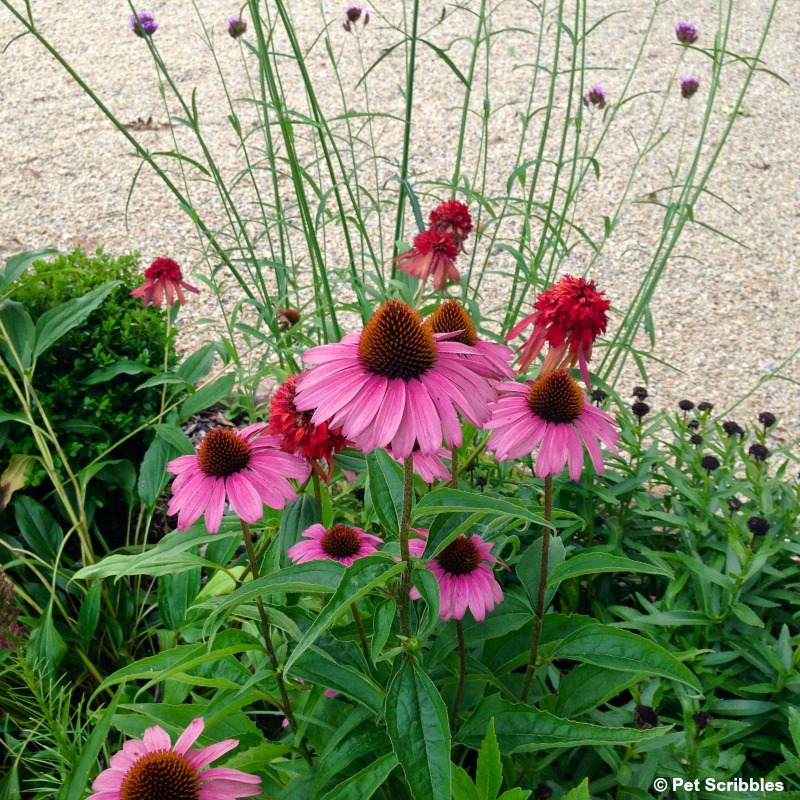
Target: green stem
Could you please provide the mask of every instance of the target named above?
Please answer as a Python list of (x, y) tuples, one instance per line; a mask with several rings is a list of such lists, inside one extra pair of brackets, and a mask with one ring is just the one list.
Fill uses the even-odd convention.
[(404, 637), (410, 638), (411, 634), (409, 608), (409, 594), (411, 586), (411, 574), (412, 570), (408, 539), (409, 538), (411, 509), (413, 493), (413, 457), (410, 453), (404, 461), (404, 481), (402, 514), (399, 533), (401, 557), (406, 565), (406, 570), (401, 574), (399, 599), (401, 628), (401, 632)]
[(459, 489), (459, 448), (454, 446), (452, 449), (451, 459), (452, 489)]
[(451, 731), (455, 733), (460, 704), (463, 692), (466, 670), (466, 657), (463, 631), (463, 627), (461, 619), (456, 619), (456, 627), (459, 650), (459, 661), (460, 665), (459, 672), (459, 681), (451, 718)]
[[(521, 702), (526, 702), (529, 692), (532, 678), (536, 663), (541, 636), (548, 569), (548, 561), (550, 532), (548, 527), (543, 527), (541, 563), (536, 612), (529, 659), (524, 679), (520, 698)], [(545, 478), (544, 485), (544, 518), (549, 523), (552, 516), (552, 474), (548, 474)]]
[(355, 602), (353, 602), (350, 607), (359, 635), (363, 654), (368, 665), (371, 661), (369, 648), (361, 618)]

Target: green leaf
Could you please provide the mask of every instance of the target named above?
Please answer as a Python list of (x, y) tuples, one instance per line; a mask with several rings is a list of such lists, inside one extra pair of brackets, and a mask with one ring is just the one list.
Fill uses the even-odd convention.
[(412, 513), (412, 520), (434, 516), (441, 513), (450, 513), (458, 511), (487, 515), (507, 517), (551, 528), (555, 527), (543, 518), (529, 510), (522, 501), (497, 496), (490, 493), (479, 494), (448, 488), (440, 488), (431, 492), (421, 499)]
[(19, 777), (19, 761), (15, 760), (10, 770), (0, 783), (0, 800), (21, 800), (21, 795)]
[(313, 524), (321, 523), (321, 513), (319, 505), (312, 495), (305, 493), (300, 493), (295, 501), (287, 504), (282, 515), (279, 527), (279, 537), (280, 551), (283, 555), (284, 563), (290, 563), (289, 557), (285, 555), (290, 547), (302, 540), (301, 534)]
[(372, 662), (376, 662), (391, 633), (392, 625), (396, 616), (397, 609), (395, 600), (391, 598), (387, 598), (380, 603), (375, 609), (373, 616), (373, 634), (370, 644), (370, 654)]
[(338, 616), (354, 602), (377, 587), (382, 585), (405, 569), (405, 564), (396, 562), (388, 556), (375, 554), (357, 560), (346, 570), (336, 591), (322, 610), (316, 617), (304, 636), (287, 660), (284, 669), (289, 672), (293, 664), (316, 640), (324, 630), (331, 626)]
[(48, 605), (43, 615), (32, 626), (27, 651), (27, 656), (32, 663), (42, 659), (51, 670), (59, 666), (67, 652), (67, 647), (54, 625), (52, 617), (52, 606)]
[(189, 438), (179, 426), (167, 424), (157, 424), (152, 426), (157, 438), (162, 440), (171, 445), (178, 454), (183, 455), (194, 455), (196, 451), (194, 446)]
[(531, 794), (531, 790), (526, 790), (518, 788), (512, 788), (498, 797), (497, 800), (528, 800)]
[(494, 721), (490, 720), (488, 730), (479, 750), (476, 773), (476, 786), (479, 800), (495, 800), (502, 784), (502, 768), (501, 759), (494, 727)]
[(446, 707), (433, 682), (416, 662), (407, 659), (392, 678), (386, 697), (385, 716), (388, 734), (404, 772), (414, 800), (438, 800), (451, 797), (450, 735)]
[(91, 291), (80, 297), (69, 300), (58, 307), (44, 313), (37, 321), (35, 327), (35, 337), (33, 349), (33, 357), (37, 358), (68, 332), (84, 322), (94, 310), (100, 306), (113, 289), (122, 282), (112, 281)]
[(562, 800), (591, 800), (588, 785), (588, 778), (584, 778), (581, 784), (563, 795)]
[(451, 764), (452, 792), (453, 800), (478, 800), (477, 790), (472, 780), (464, 769), (454, 764)]
[(137, 487), (140, 500), (151, 510), (163, 491), (169, 476), (166, 472), (166, 466), (173, 456), (174, 452), (168, 443), (159, 438), (155, 438), (147, 449), (140, 468)]
[(584, 663), (577, 666), (564, 675), (559, 686), (557, 703), (554, 712), (557, 716), (567, 718), (581, 715), (601, 705), (641, 680), (647, 678), (647, 673), (630, 673), (611, 670), (591, 664)]
[(664, 727), (641, 731), (631, 728), (610, 727), (563, 719), (525, 704), (506, 700), (497, 695), (492, 695), (481, 702), (470, 717), (462, 724), (456, 740), (476, 749), (480, 746), (489, 722), (493, 717), (500, 752), (507, 755), (519, 752), (530, 752), (558, 747), (572, 748), (580, 746), (623, 745), (658, 737), (670, 728)]
[(382, 756), (357, 773), (341, 783), (334, 789), (324, 795), (322, 800), (369, 800), (385, 781), (398, 763), (395, 753), (389, 753)]
[(427, 638), (436, 626), (439, 620), (440, 598), (440, 590), (439, 583), (434, 574), (426, 569), (415, 569), (412, 573), (412, 583), (420, 593), (422, 599), (427, 606), (425, 624), (421, 625), (416, 636), (421, 639)]
[(366, 706), (375, 714), (380, 713), (384, 703), (384, 695), (382, 689), (363, 673), (353, 667), (341, 664), (319, 648), (312, 647), (294, 664), (293, 673), (308, 683), (337, 691)]
[(402, 516), (403, 496), (403, 468), (383, 450), (376, 449), (367, 455), (368, 477), (368, 485), (372, 506), (379, 520), (386, 531), (398, 535)]
[(179, 572), (172, 571), (161, 576), (158, 580), (158, 605), (162, 620), (166, 627), (174, 631), (179, 630), (184, 621), (186, 611), (195, 599), (200, 588), (201, 576), (201, 569), (196, 569)]
[(78, 622), (77, 626), (79, 634), (84, 643), (90, 643), (97, 627), (99, 618), (101, 599), (101, 584), (98, 582), (92, 586), (85, 596), (81, 605), (78, 616)]
[(110, 704), (105, 710), (100, 718), (93, 726), (92, 732), (72, 770), (70, 777), (67, 783), (63, 785), (56, 796), (56, 800), (81, 800), (85, 795), (90, 775), (97, 769), (98, 757), (103, 746), (108, 740), (113, 718), (123, 693), (119, 690), (114, 696)]
[(189, 384), (195, 384), (209, 373), (214, 363), (214, 357), (216, 350), (215, 345), (210, 343), (205, 345), (190, 355), (178, 366), (177, 371), (178, 376)]
[[(533, 607), (536, 608), (538, 601), (538, 595), (541, 571), (543, 536), (528, 546), (514, 569), (523, 585)], [(548, 547), (548, 555), (547, 572), (548, 580), (545, 592), (545, 600), (544, 609), (546, 610), (555, 594), (556, 588), (549, 579), (553, 572), (563, 565), (565, 554), (564, 545), (560, 537), (551, 535)]]
[(47, 509), (35, 500), (26, 495), (20, 495), (14, 502), (15, 521), (27, 545), (41, 558), (49, 562), (54, 560), (63, 540), (63, 531)]
[(603, 625), (590, 625), (581, 628), (568, 636), (559, 643), (551, 654), (552, 658), (569, 658), (609, 669), (631, 672), (644, 672), (650, 675), (657, 675), (681, 682), (702, 693), (702, 686), (692, 672), (665, 649), (636, 634)]
[(668, 569), (645, 562), (638, 561), (604, 552), (586, 552), (574, 556), (563, 563), (549, 575), (548, 586), (553, 586), (565, 580), (583, 575), (600, 573), (633, 572), (648, 574), (659, 575), (672, 579), (673, 575)]
[(765, 624), (751, 608), (742, 603), (736, 603), (732, 608), (733, 613), (745, 624), (753, 627), (764, 628)]
[(112, 379), (120, 374), (135, 375), (150, 369), (136, 361), (127, 358), (123, 358), (108, 366), (97, 369), (84, 379), (83, 383), (87, 385), (95, 385)]
[(209, 408), (231, 395), (235, 382), (235, 376), (232, 372), (215, 381), (205, 385), (187, 398), (180, 410), (179, 419), (184, 420), (196, 413)]
[(47, 248), (36, 251), (28, 251), (15, 255), (7, 260), (5, 269), (0, 272), (0, 290), (4, 289), (24, 273), (30, 265), (36, 261), (59, 255), (58, 251), (50, 248)]
[[(17, 361), (18, 357), (24, 371), (30, 367), (35, 337), (35, 328), (32, 319), (22, 304), (16, 301), (6, 300), (0, 304), (0, 319), (8, 335), (8, 340), (0, 341), (0, 350), (6, 357), (10, 365), (15, 371), (19, 372)], [(9, 349), (17, 354), (17, 359), (12, 355)]]

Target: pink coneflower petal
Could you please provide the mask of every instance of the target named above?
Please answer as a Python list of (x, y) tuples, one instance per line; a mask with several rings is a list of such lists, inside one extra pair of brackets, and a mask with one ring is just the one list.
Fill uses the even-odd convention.
[(157, 725), (146, 730), (141, 741), (129, 740), (123, 745), (123, 749), (110, 759), (110, 766), (95, 779), (89, 800), (128, 800), (132, 798), (196, 798), (200, 800), (235, 800), (239, 798), (256, 796), (261, 793), (261, 779), (236, 769), (220, 767), (204, 770), (206, 766), (236, 746), (238, 740), (230, 740), (193, 751), (189, 750), (203, 731), (203, 719), (199, 718), (193, 721), (180, 736), (173, 748), (169, 734)]
[[(488, 403), (497, 398), (490, 381), (473, 369), (471, 349), (458, 342), (447, 342), (447, 335), (432, 334), (416, 312), (404, 303), (394, 300), (386, 303), (376, 312), (361, 334), (349, 334), (338, 344), (311, 348), (304, 356), (306, 362), (317, 365), (298, 379), (295, 405), (299, 412), (315, 409), (312, 422), (329, 419), (331, 425), (341, 426), (344, 435), (366, 454), (377, 447), (390, 448), (403, 459), (415, 449), (428, 454), (438, 451), (443, 441), (449, 448), (461, 444), (461, 430), (456, 410), (475, 426), (488, 420)], [(482, 363), (479, 372), (487, 372)]]
[(500, 399), (491, 406), (492, 417), (485, 427), (493, 431), (487, 442), (487, 451), (493, 451), (498, 461), (519, 457), (533, 451), (538, 443), (539, 448), (535, 464), (535, 475), (543, 478), (550, 474), (559, 474), (568, 463), (570, 480), (579, 481), (583, 466), (583, 443), (587, 447), (594, 469), (599, 473), (603, 473), (603, 464), (599, 446), (596, 440), (600, 440), (615, 453), (619, 435), (610, 416), (593, 406), (566, 370), (557, 370), (525, 384), (506, 383), (499, 385)]

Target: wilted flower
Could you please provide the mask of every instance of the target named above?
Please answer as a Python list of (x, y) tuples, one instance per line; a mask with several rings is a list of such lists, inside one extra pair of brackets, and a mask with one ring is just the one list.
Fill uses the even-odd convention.
[(174, 305), (176, 298), (183, 304), (185, 299), (182, 289), (196, 293), (200, 291), (184, 281), (180, 266), (174, 260), (167, 258), (156, 258), (145, 271), (145, 283), (130, 292), (132, 296), (143, 298), (144, 305), (161, 306), (165, 293), (169, 307)]
[(634, 712), (634, 721), (638, 730), (648, 730), (657, 727), (659, 723), (658, 716), (653, 708), (645, 705), (636, 705)]
[(692, 715), (693, 720), (699, 731), (701, 731), (708, 727), (712, 722), (714, 718), (709, 712), (698, 712)]
[(702, 412), (709, 411), (713, 410), (713, 404), (707, 401), (701, 401), (697, 407), (698, 411)]
[(478, 428), (489, 418), (488, 403), (497, 396), (489, 381), (477, 374), (464, 356), (473, 352), (468, 346), (447, 340), (446, 335), (434, 334), (424, 326), (418, 312), (399, 300), (389, 300), (376, 311), (361, 333), (348, 334), (339, 343), (319, 346), (307, 350), (303, 359), (316, 367), (303, 373), (297, 380), (295, 406), (300, 411), (315, 409), (311, 419), (314, 424), (329, 420), (329, 425), (342, 428), (343, 435), (366, 454), (376, 447), (391, 447), (396, 456), (407, 458), (417, 446), (422, 453), (436, 453), (444, 442), (447, 447), (460, 446), (462, 432), (456, 411)]
[(699, 31), (693, 23), (681, 21), (675, 25), (675, 33), (676, 37), (680, 43), (685, 45), (692, 44), (699, 38)]
[(764, 518), (759, 516), (752, 516), (748, 519), (747, 526), (751, 533), (755, 536), (763, 536), (769, 531), (770, 525), (768, 521)]
[(631, 405), (631, 409), (634, 415), (641, 418), (650, 412), (650, 406), (643, 402), (636, 402)]
[(414, 239), (412, 248), (394, 258), (399, 269), (415, 277), (424, 282), (432, 275), (434, 289), (438, 289), (448, 281), (460, 283), (460, 276), (454, 263), (458, 250), (455, 240), (452, 235), (436, 228), (419, 233)]
[(247, 28), (247, 22), (242, 16), (230, 16), (227, 21), (227, 31), (232, 38), (238, 38), (246, 32)]
[(168, 515), (178, 514), (178, 530), (186, 530), (204, 514), (206, 527), (211, 534), (219, 530), (226, 499), (240, 518), (249, 524), (262, 518), (264, 505), (277, 509), (283, 508), (287, 500), (296, 500), (296, 493), (288, 478), (306, 481), (310, 472), (309, 464), (298, 456), (284, 452), (277, 437), (264, 435), (266, 425), (255, 423), (239, 431), (226, 428), (214, 428), (203, 438), (196, 454), (180, 456), (167, 464), (167, 471), (178, 476), (172, 484), (173, 495), (168, 506)]
[(261, 779), (236, 769), (222, 767), (206, 768), (209, 764), (237, 746), (238, 740), (230, 739), (198, 749), (189, 750), (203, 731), (204, 723), (202, 717), (192, 721), (172, 747), (170, 735), (157, 725), (146, 729), (142, 740), (129, 740), (124, 743), (123, 748), (111, 757), (110, 766), (95, 779), (92, 788), (95, 793), (87, 800), (154, 800), (158, 798), (197, 800), (234, 800), (261, 795)]
[(336, 523), (328, 530), (321, 524), (313, 524), (301, 534), (307, 541), (301, 541), (289, 548), (287, 554), (293, 563), (304, 563), (309, 561), (330, 559), (341, 563), (345, 566), (350, 566), (356, 560), (373, 554), (384, 541), (379, 537), (368, 533), (361, 529)]
[(756, 461), (763, 462), (769, 457), (769, 449), (764, 445), (756, 442), (755, 444), (751, 445), (748, 451), (749, 455)]
[(680, 79), (680, 87), (682, 98), (689, 99), (696, 93), (700, 86), (700, 79), (694, 76), (687, 76)]
[(346, 6), (342, 23), (343, 28), (348, 32), (351, 32), (356, 23), (363, 17), (363, 25), (366, 26), (369, 22), (370, 16), (366, 7), (356, 4), (351, 3)]
[[(297, 376), (289, 376), (285, 382), (276, 390), (270, 403), (267, 427), (269, 434), (279, 437), (281, 450), (302, 455), (325, 480), (329, 480), (333, 470), (333, 454), (347, 446), (347, 441), (343, 435), (340, 428), (332, 429), (326, 421), (316, 425), (311, 421), (313, 410), (299, 412), (294, 402), (297, 389), (296, 384)], [(317, 460), (327, 461), (328, 466), (328, 474), (320, 473)]]
[(645, 387), (639, 386), (635, 386), (632, 392), (632, 396), (633, 396), (640, 400), (645, 400), (648, 396), (648, 391)]
[(26, 628), (16, 621), (22, 610), (14, 603), (14, 587), (4, 571), (0, 567), (0, 649), (15, 649), (18, 641), (26, 632)]
[(493, 431), (486, 444), (487, 451), (494, 451), (496, 461), (519, 458), (530, 453), (540, 444), (535, 465), (535, 473), (540, 479), (550, 474), (559, 474), (568, 462), (570, 480), (579, 481), (584, 464), (583, 445), (587, 450), (597, 473), (603, 473), (604, 467), (599, 442), (603, 443), (616, 454), (616, 443), (619, 438), (613, 418), (592, 404), (567, 371), (559, 370), (524, 383), (505, 382), (498, 385), (499, 399), (491, 405), (492, 417), (484, 427)]
[(604, 109), (607, 102), (607, 99), (605, 91), (601, 85), (594, 85), (585, 93), (582, 99), (584, 104), (587, 108), (596, 107), (600, 110)]
[(436, 229), (450, 234), (453, 238), (459, 252), (463, 252), (463, 243), (467, 238), (473, 227), (468, 208), (465, 204), (457, 200), (450, 200), (441, 203), (437, 208), (431, 211), (429, 217), (429, 229)]
[(145, 11), (139, 11), (130, 17), (129, 26), (133, 33), (140, 38), (144, 38), (144, 36), (151, 36), (155, 33), (159, 26), (155, 21), (153, 14)]
[(773, 413), (766, 411), (760, 413), (758, 417), (758, 421), (763, 425), (765, 430), (774, 425), (776, 421), (776, 417)]
[(587, 363), (591, 358), (593, 345), (598, 335), (605, 332), (608, 318), (607, 314), (610, 304), (596, 288), (594, 282), (566, 275), (539, 295), (534, 304), (535, 311), (519, 322), (505, 337), (507, 341), (517, 336), (530, 324), (534, 325), (532, 336), (521, 349), (520, 372), (525, 371), (540, 352), (546, 341), (550, 346), (540, 372), (540, 377), (555, 370), (572, 368), (578, 363), (584, 381), (588, 388), (589, 378)]

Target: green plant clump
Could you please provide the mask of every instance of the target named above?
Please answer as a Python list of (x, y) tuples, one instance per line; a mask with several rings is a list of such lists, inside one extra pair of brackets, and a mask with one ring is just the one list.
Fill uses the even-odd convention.
[[(77, 249), (51, 261), (39, 260), (12, 285), (12, 298), (22, 304), (33, 319), (112, 280), (121, 281), (99, 308), (90, 315), (84, 324), (73, 329), (41, 357), (36, 370), (34, 385), (39, 403), (56, 430), (64, 452), (74, 466), (80, 468), (104, 452), (109, 443), (136, 429), (159, 412), (160, 390), (157, 386), (132, 393), (141, 382), (141, 376), (119, 373), (105, 380), (99, 371), (130, 362), (136, 362), (147, 371), (156, 371), (162, 366), (166, 333), (162, 309), (146, 307), (129, 293), (142, 281), (138, 265), (138, 253), (113, 257), (99, 249), (91, 256)], [(0, 441), (8, 455), (37, 453), (35, 441), (28, 427), (7, 422), (0, 425)], [(116, 450), (117, 457), (141, 460), (146, 448), (146, 436), (132, 436)], [(10, 386), (4, 382), (0, 387), (0, 407), (9, 411), (16, 408), (17, 400)], [(44, 469), (31, 477), (34, 486), (44, 478)], [(176, 354), (171, 346), (168, 359), (175, 364)]]

